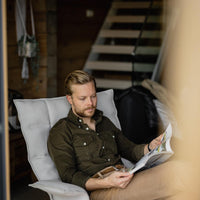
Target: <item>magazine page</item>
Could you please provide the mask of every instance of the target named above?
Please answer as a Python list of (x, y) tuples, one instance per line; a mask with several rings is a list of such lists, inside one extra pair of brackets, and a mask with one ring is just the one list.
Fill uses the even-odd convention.
[(173, 153), (173, 152), (170, 145), (170, 140), (172, 136), (172, 127), (170, 123), (167, 128), (163, 134), (163, 136), (161, 140), (162, 142), (162, 144), (157, 147), (142, 157), (132, 168), (128, 169), (129, 174), (130, 173), (133, 173), (141, 169), (146, 168), (152, 167), (162, 163), (169, 159)]

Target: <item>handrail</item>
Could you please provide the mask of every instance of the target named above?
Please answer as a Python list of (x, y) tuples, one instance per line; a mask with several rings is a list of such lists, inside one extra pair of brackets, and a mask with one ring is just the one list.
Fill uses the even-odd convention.
[(132, 53), (132, 76), (131, 74), (132, 82), (132, 87), (134, 84), (134, 74), (135, 76), (134, 71), (134, 67), (136, 52), (137, 49), (141, 40), (142, 34), (147, 23), (148, 18), (151, 12), (153, 3), (154, 0), (151, 0), (149, 7), (147, 10), (147, 11), (144, 22), (143, 23), (142, 27), (139, 34), (138, 38), (136, 42), (135, 47)]

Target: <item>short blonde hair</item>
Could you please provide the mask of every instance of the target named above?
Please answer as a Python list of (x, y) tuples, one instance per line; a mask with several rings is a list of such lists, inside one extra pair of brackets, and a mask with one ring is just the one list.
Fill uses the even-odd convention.
[(66, 78), (65, 79), (65, 91), (66, 95), (70, 95), (71, 96), (73, 92), (72, 91), (71, 86), (74, 84), (85, 84), (92, 81), (94, 82), (95, 90), (96, 88), (96, 82), (94, 77), (88, 73), (84, 71), (80, 70), (76, 70), (68, 74)]

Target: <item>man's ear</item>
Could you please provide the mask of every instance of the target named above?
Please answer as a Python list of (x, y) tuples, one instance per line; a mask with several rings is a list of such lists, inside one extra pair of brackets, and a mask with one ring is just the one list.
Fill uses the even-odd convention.
[(70, 95), (66, 95), (66, 97), (69, 103), (72, 104), (72, 96)]

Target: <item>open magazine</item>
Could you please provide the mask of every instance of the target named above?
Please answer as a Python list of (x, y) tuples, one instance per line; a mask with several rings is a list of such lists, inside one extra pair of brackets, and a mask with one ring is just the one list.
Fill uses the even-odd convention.
[(132, 167), (128, 169), (128, 172), (132, 174), (133, 173), (137, 171), (145, 168), (149, 168), (160, 164), (164, 162), (172, 156), (174, 152), (172, 150), (170, 145), (170, 141), (172, 136), (172, 127), (170, 123), (164, 132), (162, 139), (162, 144), (151, 151), (145, 155)]

